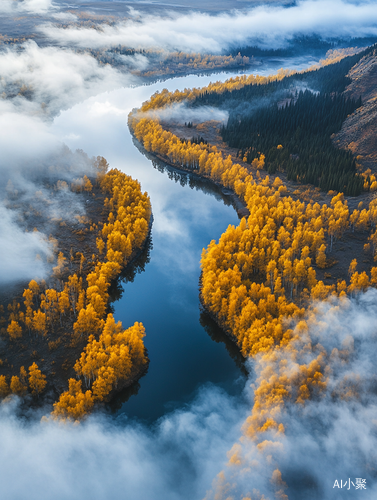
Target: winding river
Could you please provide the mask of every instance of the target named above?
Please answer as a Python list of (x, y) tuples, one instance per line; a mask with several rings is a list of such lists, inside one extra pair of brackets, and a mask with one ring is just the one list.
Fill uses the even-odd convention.
[[(113, 304), (115, 317), (126, 327), (140, 320), (146, 328), (145, 344), (150, 358), (149, 371), (134, 386), (120, 394), (108, 409), (113, 412), (148, 422), (154, 421), (166, 413), (191, 401), (198, 388), (206, 384), (221, 386), (228, 394), (241, 395), (245, 384), (246, 372), (243, 360), (236, 348), (200, 308), (198, 295), (201, 251), (213, 239), (217, 239), (229, 224), (238, 224), (237, 214), (225, 196), (211, 187), (210, 183), (197, 181), (189, 176), (162, 167), (158, 168), (135, 147), (127, 126), (127, 117), (132, 108), (138, 107), (156, 91), (165, 88), (172, 90), (203, 86), (214, 80), (224, 80), (234, 75), (228, 73), (209, 76), (189, 76), (156, 83), (152, 85), (120, 89), (95, 96), (62, 113), (53, 123), (51, 130), (72, 149), (81, 148), (90, 156), (104, 155), (112, 168), (117, 168), (139, 180), (143, 189), (150, 194), (154, 219), (150, 247), (141, 260), (139, 272), (124, 278), (118, 293), (119, 299)], [(286, 64), (283, 67), (305, 68), (315, 61), (308, 58)], [(267, 74), (284, 65), (281, 61), (262, 66), (260, 73)]]

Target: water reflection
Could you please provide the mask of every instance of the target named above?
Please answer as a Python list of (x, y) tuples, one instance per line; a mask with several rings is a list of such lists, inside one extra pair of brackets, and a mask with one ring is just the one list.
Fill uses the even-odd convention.
[(224, 344), (227, 351), (230, 357), (235, 363), (243, 375), (247, 376), (248, 372), (245, 364), (245, 360), (235, 342), (231, 340), (227, 334), (219, 327), (215, 321), (211, 316), (205, 309), (201, 307), (200, 319), (199, 320), (201, 325), (209, 336), (215, 342)]
[[(109, 411), (138, 418), (146, 422), (152, 422), (166, 413), (190, 401), (203, 384), (216, 383), (232, 394), (240, 393), (244, 386), (244, 381), (247, 374), (242, 357), (237, 348), (215, 324), (200, 311), (198, 279), (200, 274), (200, 253), (210, 240), (219, 236), (230, 222), (236, 223), (238, 217), (232, 207), (231, 198), (218, 186), (194, 174), (180, 171), (151, 156), (135, 141), (140, 151), (148, 161), (150, 175), (157, 175), (156, 182), (164, 194), (163, 207), (159, 206), (159, 195), (156, 202), (156, 190), (151, 193), (152, 207), (157, 209), (157, 224), (152, 227), (152, 235), (145, 250), (114, 284), (112, 290), (113, 307), (116, 319), (120, 319), (126, 327), (136, 321), (143, 321), (147, 334), (145, 341), (150, 359), (149, 374), (129, 388), (122, 391), (108, 407)], [(166, 218), (166, 224), (161, 224), (161, 218)], [(170, 232), (170, 225), (176, 228)]]
[(198, 284), (202, 249), (213, 239), (218, 239), (230, 224), (238, 225), (238, 217), (231, 200), (221, 188), (190, 173), (184, 173), (154, 159), (136, 148), (128, 129), (127, 116), (133, 107), (138, 107), (155, 91), (165, 87), (171, 90), (207, 85), (212, 78), (188, 76), (145, 87), (125, 88), (95, 96), (60, 114), (50, 129), (73, 149), (81, 148), (90, 156), (104, 155), (111, 166), (139, 180), (143, 189), (150, 195), (154, 219), (150, 243), (140, 257), (111, 288), (115, 321), (121, 320), (125, 328), (137, 321), (144, 324), (146, 331), (145, 343), (150, 360), (148, 374), (118, 396), (112, 407), (113, 411), (148, 421), (156, 420), (171, 409), (191, 401), (198, 389), (206, 384), (216, 384), (231, 394), (240, 394), (244, 386), (246, 371), (236, 347), (200, 309)]
[[(128, 402), (129, 399), (133, 396), (137, 396), (139, 392), (141, 386), (139, 380), (129, 387), (126, 388), (121, 391), (112, 399), (110, 403), (108, 403), (107, 408), (111, 413), (118, 413), (122, 408), (124, 404)], [(148, 373), (148, 369), (142, 376), (140, 380)]]
[(113, 303), (114, 303), (122, 298), (124, 290), (123, 285), (125, 284), (134, 282), (136, 275), (145, 271), (145, 267), (150, 261), (150, 255), (153, 248), (152, 237), (150, 233), (143, 248), (133, 260), (123, 269), (121, 273), (111, 284), (108, 291), (110, 303), (109, 308), (109, 312), (114, 313), (114, 308)]
[(169, 179), (179, 184), (183, 187), (188, 185), (192, 189), (199, 190), (206, 194), (209, 194), (213, 196), (219, 201), (223, 202), (227, 206), (232, 206), (236, 211), (237, 207), (234, 205), (234, 201), (231, 195), (233, 194), (231, 190), (223, 188), (212, 181), (204, 178), (194, 172), (187, 172), (178, 169), (166, 163), (147, 151), (144, 148), (137, 139), (133, 138), (133, 143), (142, 154), (151, 161), (153, 167), (161, 173), (165, 173)]

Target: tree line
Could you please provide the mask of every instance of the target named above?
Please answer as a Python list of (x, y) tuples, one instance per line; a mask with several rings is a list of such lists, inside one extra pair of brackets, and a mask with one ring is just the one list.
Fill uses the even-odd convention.
[(230, 116), (227, 125), (222, 127), (221, 134), (224, 140), (232, 147), (239, 149), (240, 155), (247, 163), (251, 163), (263, 150), (266, 158), (265, 168), (269, 173), (286, 172), (288, 180), (319, 186), (323, 191), (336, 190), (356, 197), (363, 189), (364, 179), (356, 173), (356, 164), (351, 152), (338, 149), (332, 143), (330, 136), (339, 131), (345, 118), (361, 105), (361, 97), (357, 100), (347, 98), (338, 94), (332, 95), (324, 93), (315, 94), (306, 89), (298, 93), (284, 106), (280, 107), (276, 104), (259, 110), (246, 117)]
[[(94, 164), (98, 176), (93, 181), (106, 195), (105, 208), (108, 212), (107, 223), (91, 226), (91, 230), (97, 229), (97, 252), (93, 256), (89, 272), (84, 272), (83, 265), (85, 258), (81, 253), (80, 272), (68, 273), (68, 259), (60, 251), (53, 272), (55, 286), (48, 287), (45, 282), (31, 281), (23, 293), (23, 303), (14, 302), (8, 306), (9, 313), (6, 331), (10, 342), (32, 335), (44, 339), (53, 350), (61, 340), (56, 334), (59, 325), (72, 330), (72, 344), (87, 340), (87, 346), (83, 351), (93, 357), (97, 350), (96, 369), (90, 360), (85, 361), (86, 366), (90, 366), (91, 376), (84, 378), (87, 389), (85, 393), (81, 390), (81, 381), (69, 380), (69, 392), (64, 392), (55, 406), (53, 416), (78, 419), (91, 409), (95, 401), (104, 401), (114, 388), (139, 372), (148, 361), (143, 343), (144, 327), (138, 323), (124, 332), (120, 323), (115, 325), (112, 315), (107, 313), (109, 300), (108, 290), (111, 283), (132, 258), (143, 246), (148, 236), (151, 216), (151, 205), (147, 193), (142, 193), (139, 183), (117, 169), (107, 171), (107, 161), (98, 156)], [(0, 396), (5, 396), (11, 392), (20, 393), (15, 384), (4, 375), (0, 379)], [(92, 190), (92, 182), (88, 178), (75, 180), (71, 187), (73, 191), (80, 189)], [(78, 377), (87, 372), (77, 369)]]
[(361, 58), (374, 52), (377, 47), (373, 46), (363, 51), (351, 56), (347, 56), (336, 62), (330, 64), (326, 64), (321, 67), (313, 67), (303, 71), (298, 72), (292, 71), (278, 72), (276, 76), (282, 75), (283, 78), (266, 77), (259, 80), (250, 79), (246, 81), (244, 85), (238, 88), (232, 88), (224, 83), (224, 87), (219, 93), (218, 89), (209, 86), (196, 93), (195, 97), (192, 100), (192, 106), (197, 106), (208, 105), (232, 110), (236, 102), (250, 102), (263, 97), (270, 97), (281, 92), (304, 85), (318, 92), (325, 93), (339, 93), (343, 92), (348, 84), (351, 83), (351, 79), (346, 76), (352, 67), (359, 62)]
[[(328, 308), (348, 307), (348, 296), (355, 296), (377, 285), (377, 267), (371, 267), (369, 272), (359, 272), (357, 260), (352, 258), (344, 277), (332, 285), (325, 285), (323, 281), (317, 279), (317, 269), (326, 269), (331, 263), (332, 246), (347, 232), (358, 232), (365, 240), (364, 251), (371, 254), (377, 262), (377, 200), (373, 200), (364, 210), (360, 202), (358, 209), (351, 212), (342, 192), (332, 197), (330, 204), (304, 203), (287, 195), (287, 188), (277, 176), (272, 182), (268, 175), (262, 180), (258, 169), (264, 168), (267, 155), (260, 154), (252, 160), (257, 169), (255, 177), (244, 167), (223, 156), (214, 145), (182, 141), (175, 135), (163, 129), (156, 119), (146, 118), (143, 113), (134, 112), (129, 119), (130, 128), (147, 150), (164, 158), (170, 163), (186, 170), (195, 170), (200, 175), (233, 190), (246, 203), (250, 216), (242, 218), (238, 226), (229, 226), (217, 243), (214, 239), (202, 253), (201, 301), (217, 321), (235, 341), (245, 357), (252, 357), (256, 371), (253, 407), (242, 428), (245, 438), (235, 444), (228, 453), (230, 482), (224, 474), (218, 474), (208, 498), (220, 498), (241, 492), (235, 471), (240, 471), (244, 479), (248, 469), (261, 470), (266, 476), (271, 468), (270, 482), (275, 486), (276, 496), (283, 498), (285, 485), (276, 462), (283, 449), (283, 438), (290, 414), (286, 409), (287, 404), (295, 404), (300, 411), (309, 399), (320, 401), (322, 397), (349, 400), (360, 397), (346, 368), (346, 377), (336, 386), (328, 383), (332, 364), (346, 366), (353, 357), (353, 339), (329, 351), (311, 336), (311, 329), (326, 329), (317, 301), (328, 301)], [(322, 116), (318, 114), (311, 125), (319, 128), (333, 97), (323, 100)], [(373, 191), (375, 176), (365, 175), (362, 181)], [(354, 104), (339, 98), (339, 117), (343, 109)], [(159, 103), (163, 106), (175, 97), (166, 93)], [(286, 154), (287, 149), (278, 143), (275, 147), (277, 154)], [(159, 100), (154, 98), (143, 106), (156, 106)], [(329, 128), (334, 124), (329, 116), (326, 123)]]

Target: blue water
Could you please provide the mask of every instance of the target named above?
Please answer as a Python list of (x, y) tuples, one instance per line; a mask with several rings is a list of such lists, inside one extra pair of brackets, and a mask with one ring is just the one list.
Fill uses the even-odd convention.
[[(116, 320), (121, 320), (125, 328), (139, 320), (146, 328), (145, 344), (148, 350), (150, 364), (147, 374), (129, 390), (123, 391), (110, 407), (111, 411), (125, 414), (130, 417), (148, 421), (153, 421), (175, 407), (183, 405), (194, 397), (196, 390), (205, 384), (218, 384), (231, 394), (241, 393), (245, 382), (245, 369), (237, 349), (206, 315), (201, 314), (199, 300), (200, 257), (203, 247), (207, 247), (212, 239), (218, 239), (230, 224), (239, 224), (236, 212), (219, 193), (215, 193), (204, 183), (199, 188), (193, 180), (162, 168), (158, 169), (135, 147), (127, 125), (127, 117), (132, 108), (138, 107), (156, 91), (165, 87), (171, 90), (205, 86), (211, 81), (229, 79), (230, 73), (212, 76), (191, 76), (160, 82), (147, 86), (120, 89), (95, 96), (62, 113), (53, 123), (52, 131), (72, 149), (81, 148), (90, 156), (103, 155), (108, 161), (111, 168), (115, 167), (139, 180), (143, 190), (147, 191), (151, 199), (154, 218), (149, 255), (144, 255), (143, 272), (137, 273), (132, 281), (125, 280), (118, 291), (118, 299), (113, 305)], [(297, 64), (303, 66), (310, 64), (308, 59)], [(263, 73), (269, 73), (272, 69), (265, 66)]]
[[(157, 222), (152, 231), (153, 248), (150, 252), (150, 261), (145, 267), (145, 272), (137, 274), (133, 282), (125, 283), (123, 297), (115, 303), (115, 316), (127, 326), (138, 320), (144, 324), (147, 334), (145, 342), (151, 361), (147, 375), (141, 379), (138, 394), (122, 404), (122, 396), (125, 400), (131, 391), (126, 391), (117, 400), (115, 406), (118, 411), (145, 419), (157, 418), (178, 405), (190, 400), (198, 387), (206, 383), (220, 384), (230, 393), (240, 392), (244, 386), (241, 357), (231, 343), (216, 327), (206, 314), (201, 314), (198, 295), (200, 268), (199, 264), (202, 248), (224, 231), (229, 223), (238, 224), (234, 209), (201, 190), (191, 189), (169, 180), (167, 176), (154, 170), (149, 175), (163, 176), (166, 183), (164, 191), (169, 193), (163, 212), (171, 220), (172, 230), (168, 219), (165, 227)], [(235, 359), (230, 358), (227, 348), (232, 349)], [(217, 342), (212, 339), (208, 332), (212, 333)], [(207, 323), (206, 329), (201, 323)]]

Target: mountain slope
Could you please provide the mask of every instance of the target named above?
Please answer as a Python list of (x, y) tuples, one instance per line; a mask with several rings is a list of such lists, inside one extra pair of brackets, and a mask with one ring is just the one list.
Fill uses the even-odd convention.
[(346, 119), (342, 126), (341, 131), (336, 134), (333, 139), (336, 145), (342, 148), (348, 149), (358, 156), (360, 161), (365, 168), (370, 168), (373, 172), (377, 172), (377, 138), (376, 134), (377, 128), (377, 50), (365, 57), (357, 64), (352, 68), (348, 75), (352, 80), (351, 84), (345, 89), (345, 96), (356, 98), (361, 96), (363, 102), (363, 106), (359, 108)]

